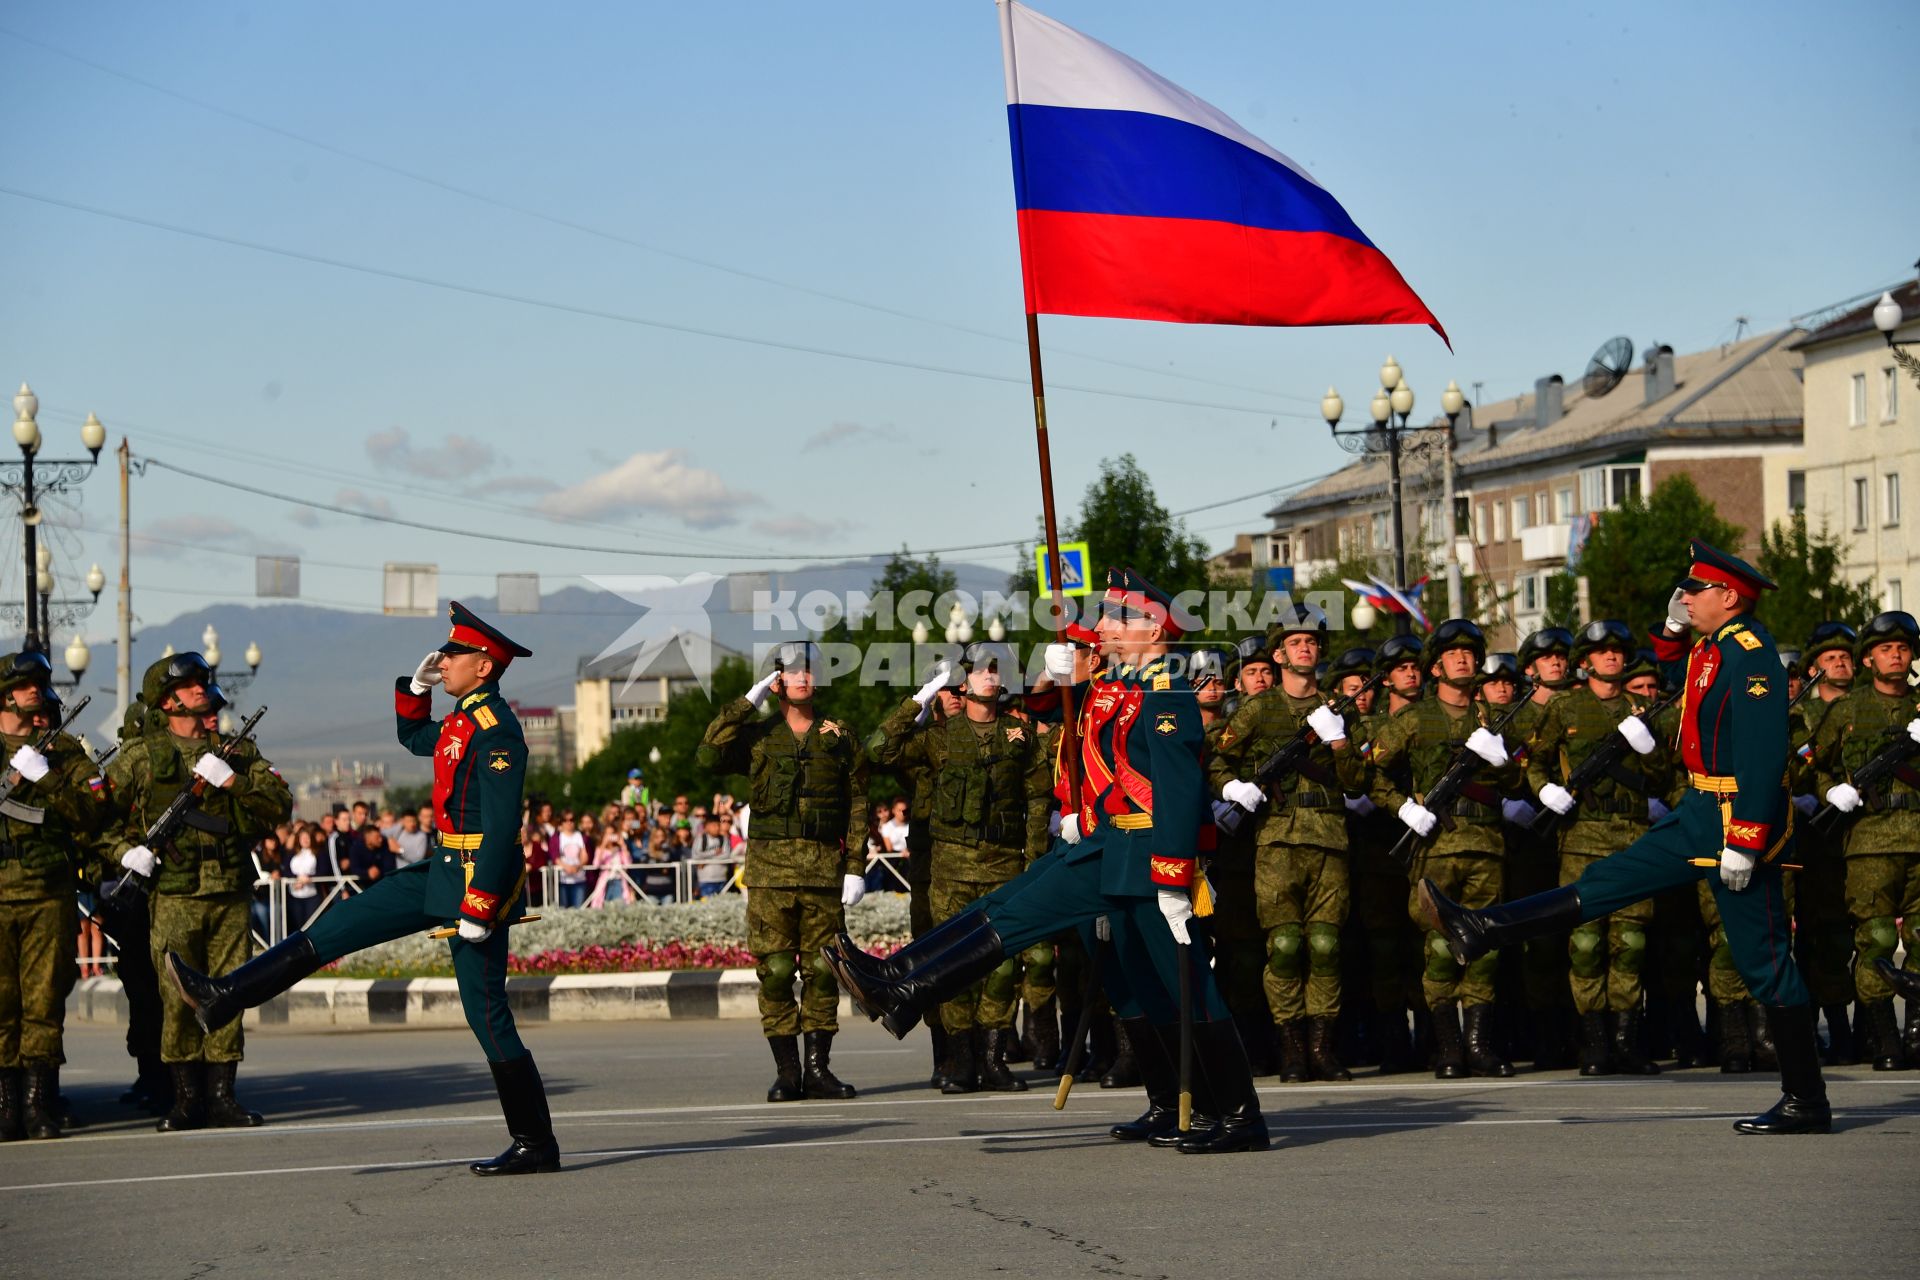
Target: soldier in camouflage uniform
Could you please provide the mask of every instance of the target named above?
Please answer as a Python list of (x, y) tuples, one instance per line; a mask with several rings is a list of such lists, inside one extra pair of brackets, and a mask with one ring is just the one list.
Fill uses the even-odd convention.
[(1813, 758), (1827, 803), (1851, 818), (1843, 837), (1847, 899), (1856, 927), (1857, 964), (1854, 975), (1863, 1018), (1872, 1040), (1871, 1059), (1875, 1071), (1900, 1070), (1906, 1055), (1920, 1051), (1920, 1020), (1910, 1003), (1906, 1045), (1903, 1051), (1891, 988), (1875, 961), (1890, 960), (1899, 944), (1905, 943), (1907, 969), (1920, 971), (1920, 773), (1909, 758), (1883, 786), (1864, 795), (1852, 782), (1854, 772), (1895, 742), (1920, 743), (1920, 708), (1908, 680), (1915, 650), (1920, 647), (1920, 625), (1905, 611), (1892, 611), (1875, 616), (1859, 634), (1856, 653), (1867, 681), (1856, 681), (1847, 694), (1830, 705), (1815, 740)]
[[(931, 916), (936, 925), (959, 915), (968, 905), (1010, 881), (1046, 848), (1046, 819), (1051, 808), (1052, 760), (1038, 751), (1033, 727), (999, 707), (1001, 671), (1015, 669), (1011, 651), (999, 643), (974, 643), (964, 651), (960, 665), (966, 679), (964, 713), (923, 731), (917, 727), (922, 693), (909, 700), (882, 725), (874, 758), (881, 766), (928, 770), (933, 776)], [(1013, 1028), (1019, 957), (1011, 954), (985, 978), (950, 998), (939, 1008), (949, 1044), (943, 1092), (1024, 1091), (1027, 1085), (1009, 1072), (1005, 1057)]]
[[(171, 951), (200, 973), (230, 973), (251, 955), (252, 847), (292, 814), (291, 790), (251, 741), (235, 745), (223, 761), (220, 735), (207, 730), (203, 718), (215, 694), (212, 670), (199, 654), (187, 653), (156, 661), (144, 674), (141, 699), (165, 719), (124, 742), (108, 773), (115, 816), (107, 838), (107, 852), (134, 874), (152, 878), (150, 947), (157, 971)], [(262, 1118), (236, 1101), (234, 1083), (244, 1044), (240, 1019), (206, 1032), (176, 984), (162, 983), (162, 1056), (173, 1077), (173, 1106), (157, 1124), (160, 1131), (259, 1125)], [(207, 783), (197, 809), (164, 849), (151, 850), (143, 843), (148, 830), (179, 793), (198, 779)]]
[[(1623, 621), (1597, 620), (1582, 630), (1572, 660), (1585, 666), (1587, 680), (1547, 706), (1528, 740), (1527, 781), (1546, 809), (1568, 817), (1557, 828), (1562, 886), (1576, 881), (1588, 865), (1636, 841), (1650, 825), (1649, 798), (1666, 792), (1670, 765), (1639, 713), (1644, 707), (1623, 690), (1624, 674), (1634, 647), (1631, 630)], [(1573, 930), (1569, 942), (1572, 998), (1581, 1022), (1580, 1073), (1585, 1076), (1659, 1073), (1641, 1049), (1642, 981), (1653, 903), (1645, 899), (1602, 918), (1584, 922)], [(1564, 785), (1590, 754), (1616, 734), (1626, 739), (1634, 751), (1577, 796)]]
[[(1516, 959), (1527, 1012), (1532, 1061), (1539, 1069), (1556, 1069), (1574, 1065), (1574, 1013), (1569, 1001), (1568, 956), (1564, 938), (1537, 938), (1525, 943)], [(1521, 641), (1514, 655), (1519, 671), (1533, 683), (1528, 705), (1510, 725), (1509, 734), (1515, 741), (1529, 741), (1548, 705), (1574, 687), (1571, 653), (1574, 637), (1563, 627), (1538, 628)], [(1554, 839), (1529, 828), (1509, 824), (1504, 831), (1507, 856), (1505, 895), (1518, 898), (1553, 887), (1559, 883), (1559, 853)]]
[(1388, 676), (1386, 686), (1389, 696), (1383, 714), (1392, 715), (1408, 704), (1420, 700), (1427, 680), (1426, 669), (1422, 661), (1423, 644), (1412, 635), (1395, 635), (1382, 642), (1376, 652), (1376, 671), (1385, 670)]
[[(768, 1101), (854, 1097), (854, 1091), (830, 1072), (830, 1050), (837, 1027), (838, 984), (819, 953), (843, 927), (845, 909), (863, 898), (869, 766), (865, 753), (850, 727), (820, 715), (814, 705), (816, 648), (810, 641), (781, 645), (772, 670), (740, 698), (723, 706), (707, 728), (696, 756), (700, 769), (750, 777), (750, 818), (743, 882), (748, 890), (748, 948), (756, 956), (761, 1020), (778, 1070)], [(779, 699), (774, 716), (758, 717), (770, 693)], [(796, 1004), (792, 989), (796, 975), (802, 980), (803, 999)], [(805, 1074), (796, 1037), (805, 1035)]]
[[(1346, 851), (1345, 795), (1364, 786), (1364, 772), (1341, 717), (1320, 692), (1316, 670), (1328, 640), (1328, 618), (1314, 606), (1294, 604), (1266, 638), (1280, 666), (1278, 685), (1242, 704), (1217, 740), (1209, 766), (1209, 783), (1215, 794), (1254, 815), (1255, 893), (1261, 927), (1266, 931), (1267, 970), (1262, 983), (1278, 1031), (1282, 1081), (1351, 1079), (1336, 1053), (1334, 1034), (1340, 1007), (1340, 934), (1352, 905)], [(1299, 770), (1264, 786), (1253, 780), (1263, 761), (1306, 729), (1317, 742)]]
[[(1382, 1074), (1395, 1074), (1414, 1069), (1414, 1049), (1409, 1027), (1409, 1004), (1425, 1008), (1417, 996), (1423, 949), (1422, 939), (1406, 913), (1407, 873), (1388, 855), (1401, 829), (1391, 814), (1377, 809), (1370, 796), (1372, 743), (1388, 720), (1387, 703), (1396, 699), (1374, 690), (1362, 696), (1349, 720), (1349, 738), (1356, 743), (1364, 771), (1360, 787), (1345, 797), (1354, 916), (1365, 939), (1367, 970), (1374, 1012), (1369, 1039)], [(1328, 670), (1337, 696), (1354, 695), (1376, 674), (1385, 671), (1379, 651), (1357, 646), (1336, 655)], [(1396, 664), (1390, 675), (1412, 675), (1411, 690), (1419, 691), (1420, 668), (1417, 662)], [(1386, 646), (1412, 637), (1393, 637)]]
[(0, 748), (18, 781), (0, 813), (0, 1141), (60, 1138), (59, 1068), (63, 1061), (64, 1001), (77, 976), (73, 953), (78, 920), (74, 892), (76, 869), (91, 869), (94, 844), (106, 816), (104, 785), (85, 749), (73, 738), (62, 733), (42, 752), (35, 746), (45, 731), (35, 726), (47, 710), (51, 670), (45, 655), (31, 651), (0, 657)]
[[(1848, 1012), (1855, 999), (1853, 972), (1853, 927), (1847, 905), (1845, 861), (1835, 827), (1810, 828), (1803, 825), (1797, 835), (1802, 870), (1796, 873), (1796, 954), (1812, 996), (1822, 1010), (1829, 1028), (1827, 1063), (1849, 1066), (1859, 1060)], [(1812, 763), (1813, 743), (1830, 706), (1846, 694), (1853, 682), (1855, 630), (1844, 623), (1829, 620), (1814, 627), (1799, 660), (1803, 676), (1820, 675), (1820, 685), (1789, 714), (1794, 801), (1804, 819), (1818, 809), (1818, 774)]]
[[(1249, 820), (1232, 833), (1219, 832), (1205, 872), (1214, 894), (1215, 910), (1210, 923), (1216, 946), (1215, 968), (1223, 996), (1238, 1027), (1255, 1076), (1274, 1074), (1273, 1023), (1263, 983), (1266, 970), (1266, 932), (1261, 926), (1255, 891), (1255, 824)], [(1230, 702), (1243, 706), (1273, 686), (1275, 662), (1263, 636), (1247, 636), (1237, 643), (1227, 673), (1236, 696), (1232, 699), (1222, 698), (1210, 711), (1206, 689), (1196, 685), (1196, 697), (1200, 699), (1210, 760), (1215, 758), (1232, 713), (1220, 710)]]
[[(1507, 742), (1484, 727), (1489, 713), (1473, 697), (1487, 645), (1478, 627), (1464, 619), (1450, 619), (1434, 629), (1423, 656), (1434, 683), (1434, 695), (1396, 711), (1374, 739), (1372, 799), (1425, 841), (1415, 856), (1417, 874), (1444, 886), (1449, 896), (1487, 906), (1501, 899), (1504, 857), (1502, 793), (1517, 790), (1521, 774)], [(1453, 960), (1445, 938), (1437, 931), (1428, 932), (1423, 992), (1433, 1022), (1436, 1078), (1452, 1079), (1474, 1074), (1508, 1078), (1514, 1070), (1497, 1052), (1491, 1024), (1498, 951), (1488, 951), (1463, 968)], [(1445, 830), (1419, 800), (1442, 776), (1464, 750), (1483, 762), (1453, 807), (1454, 829)], [(1408, 910), (1416, 923), (1424, 923), (1417, 891), (1409, 896)], [(1395, 779), (1410, 776), (1411, 790)], [(1466, 1034), (1462, 1045), (1462, 1012)]]

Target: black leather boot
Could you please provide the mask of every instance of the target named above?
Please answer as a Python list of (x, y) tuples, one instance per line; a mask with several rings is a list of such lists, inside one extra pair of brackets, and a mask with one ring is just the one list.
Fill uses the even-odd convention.
[(1224, 1020), (1194, 1023), (1193, 1032), (1196, 1084), (1204, 1077), (1211, 1111), (1218, 1124), (1204, 1132), (1196, 1126), (1176, 1147), (1181, 1154), (1216, 1154), (1269, 1149), (1271, 1142), (1246, 1056), (1232, 1021)]
[(469, 1165), (475, 1175), (496, 1176), (553, 1172), (560, 1170), (560, 1152), (553, 1132), (544, 1087), (531, 1054), (507, 1062), (489, 1062), (512, 1144), (496, 1158)]
[(1143, 1051), (1136, 1056), (1148, 1102), (1146, 1111), (1133, 1121), (1115, 1125), (1110, 1130), (1110, 1136), (1122, 1142), (1141, 1142), (1175, 1132), (1178, 1122), (1178, 1091), (1177, 1066), (1166, 1054), (1162, 1038), (1145, 1018), (1128, 1020), (1128, 1036), (1141, 1044)]
[(963, 912), (937, 925), (886, 957), (876, 957), (866, 952), (843, 930), (838, 933), (836, 942), (823, 949), (832, 953), (838, 964), (880, 981), (896, 981), (907, 976), (919, 962), (943, 949), (956, 937), (973, 928), (981, 918), (979, 912)]
[(1920, 971), (1898, 968), (1888, 957), (1878, 957), (1874, 962), (1874, 967), (1881, 977), (1892, 986), (1895, 992), (1910, 1001), (1920, 1000)]
[(61, 1138), (58, 1066), (43, 1064), (28, 1064), (24, 1069), (24, 1089), (21, 1108), (23, 1128), (29, 1138), (43, 1140)]
[(1820, 1066), (1813, 1006), (1805, 1004), (1791, 1007), (1773, 1007), (1770, 1012), (1780, 1066), (1782, 1097), (1776, 1105), (1760, 1116), (1735, 1122), (1734, 1129), (1742, 1133), (1770, 1135), (1830, 1132), (1832, 1118)]
[(885, 978), (856, 971), (835, 948), (823, 948), (822, 953), (856, 1006), (871, 1019), (877, 1019), (894, 1038), (901, 1039), (931, 1010), (956, 996), (997, 968), (1006, 956), (998, 933), (981, 912), (962, 913), (966, 926), (932, 931), (923, 941), (928, 943), (938, 937), (942, 944), (919, 961), (910, 972), (897, 978)]
[(198, 1062), (168, 1063), (172, 1084), (172, 1103), (170, 1109), (156, 1124), (156, 1130), (163, 1133), (196, 1130), (203, 1127), (204, 1123), (201, 1104), (204, 1064)]
[(1708, 1059), (1703, 1041), (1702, 1031), (1694, 1005), (1690, 1001), (1676, 1000), (1668, 1005), (1674, 1069), (1691, 1069), (1707, 1064)]
[(1014, 1034), (1007, 1028), (992, 1028), (977, 1033), (983, 1038), (979, 1050), (979, 1079), (982, 1090), (998, 1092), (1024, 1092), (1028, 1090), (1028, 1083), (1009, 1072), (1006, 1055)]
[(203, 1029), (210, 1032), (235, 1020), (248, 1008), (255, 1007), (280, 994), (321, 967), (306, 933), (298, 931), (227, 975), (216, 978), (205, 976), (187, 965), (176, 952), (167, 952), (167, 973)]
[(1149, 1146), (1158, 1149), (1174, 1149), (1186, 1142), (1212, 1135), (1219, 1126), (1219, 1108), (1201, 1059), (1198, 1023), (1195, 1027), (1189, 1125), (1185, 1132), (1178, 1129), (1180, 1038), (1178, 1023), (1150, 1027), (1149, 1035), (1165, 1065), (1172, 1083), (1169, 1087), (1175, 1122), (1164, 1132), (1148, 1137)]
[(0, 1142), (11, 1142), (25, 1139), (26, 1131), (22, 1123), (23, 1073), (19, 1068), (0, 1069)]
[(1381, 1059), (1379, 1069), (1381, 1075), (1400, 1074), (1414, 1069), (1413, 1052), (1406, 1011), (1402, 1010), (1374, 1014), (1376, 1043), (1380, 1046)]
[(1466, 1059), (1472, 1075), (1499, 1078), (1512, 1078), (1516, 1069), (1499, 1053), (1494, 1033), (1493, 1019), (1494, 1009), (1491, 1004), (1478, 1004), (1464, 1008)]
[(119, 1100), (122, 1104), (137, 1106), (155, 1115), (164, 1113), (171, 1106), (171, 1078), (165, 1063), (157, 1057), (143, 1056), (137, 1060), (137, 1073), (135, 1081), (121, 1096)]
[(1039, 1008), (1029, 1010), (1032, 1033), (1032, 1065), (1036, 1071), (1053, 1072), (1063, 1063), (1061, 1030), (1059, 1018), (1060, 1005), (1057, 999), (1048, 1001)]
[(1755, 1068), (1762, 1071), (1778, 1070), (1778, 1058), (1773, 1036), (1769, 1008), (1751, 1000), (1746, 1003), (1746, 1013), (1750, 1023)]
[(1569, 929), (1581, 922), (1582, 909), (1576, 886), (1569, 885), (1479, 910), (1469, 909), (1445, 897), (1431, 879), (1422, 879), (1418, 890), (1422, 913), (1429, 927), (1442, 933), (1456, 962), (1463, 966), (1492, 950)]
[(946, 1061), (945, 1080), (941, 1088), (942, 1094), (955, 1095), (972, 1093), (978, 1090), (977, 1042), (973, 1030), (951, 1031), (947, 1033), (948, 1056)]
[(854, 1088), (840, 1081), (830, 1069), (830, 1052), (835, 1033), (830, 1031), (804, 1032), (804, 1060), (803, 1091), (808, 1098), (821, 1099), (849, 1099), (857, 1096)]
[(263, 1116), (247, 1109), (238, 1102), (234, 1092), (238, 1062), (211, 1062), (206, 1064), (205, 1074), (206, 1090), (205, 1114), (208, 1127), (257, 1127), (263, 1123)]
[(1136, 1087), (1142, 1083), (1129, 1026), (1131, 1020), (1120, 1020), (1117, 1015), (1113, 1018), (1117, 1047), (1117, 1053), (1108, 1069), (1100, 1078), (1100, 1088), (1105, 1089), (1128, 1088)]
[(1615, 1070), (1621, 1074), (1646, 1076), (1660, 1074), (1660, 1067), (1646, 1056), (1641, 1049), (1642, 1013), (1638, 1008), (1614, 1014), (1613, 1049), (1612, 1062)]
[(1579, 1074), (1584, 1077), (1597, 1077), (1610, 1074), (1609, 1047), (1605, 1012), (1596, 1010), (1579, 1014), (1580, 1035)]
[(1434, 1074), (1437, 1079), (1464, 1079), (1468, 1073), (1457, 1007), (1452, 1001), (1442, 1001), (1430, 1010), (1430, 1019), (1434, 1040)]
[(1278, 1025), (1274, 1039), (1278, 1052), (1280, 1080), (1284, 1083), (1302, 1083), (1310, 1079), (1305, 1023), (1304, 1019), (1293, 1019)]
[(1077, 1078), (1082, 1083), (1094, 1082), (1103, 1078), (1119, 1054), (1119, 1036), (1116, 1019), (1108, 1013), (1096, 1011), (1091, 1020), (1089, 1034), (1089, 1049)]
[(937, 1090), (942, 1088), (947, 1078), (946, 1072), (947, 1058), (947, 1034), (942, 1023), (937, 1019), (927, 1024), (930, 1035), (933, 1065), (929, 1083), (930, 1087)]
[(786, 1035), (768, 1037), (768, 1043), (776, 1065), (776, 1079), (767, 1092), (767, 1100), (773, 1103), (799, 1101), (805, 1096), (797, 1036)]
[(1920, 1065), (1920, 998), (1909, 997), (1906, 1002), (1907, 1021), (1904, 1040), (1906, 1059), (1909, 1064)]
[(1336, 1019), (1328, 1015), (1309, 1019), (1307, 1043), (1307, 1056), (1315, 1079), (1323, 1081), (1349, 1081), (1353, 1078), (1338, 1057), (1334, 1041)]
[(1891, 1071), (1903, 1069), (1903, 1055), (1900, 1031), (1892, 998), (1868, 1002), (1861, 1002), (1860, 1006), (1865, 1016), (1873, 1046), (1871, 1064), (1874, 1071)]
[(1015, 1025), (1021, 1029), (1009, 1036), (1004, 1060), (1011, 1063), (1030, 1063), (1033, 1059), (1033, 1020), (1032, 1010), (1021, 1003)]
[(1744, 1074), (1753, 1071), (1752, 1056), (1748, 1022), (1740, 1002), (1719, 1004), (1720, 1059), (1719, 1066), (1721, 1074)]
[(1275, 1043), (1275, 1029), (1270, 1016), (1264, 1013), (1256, 1015), (1233, 1015), (1236, 1028), (1248, 1056), (1250, 1067), (1256, 1078), (1275, 1075), (1278, 1070), (1278, 1056)]

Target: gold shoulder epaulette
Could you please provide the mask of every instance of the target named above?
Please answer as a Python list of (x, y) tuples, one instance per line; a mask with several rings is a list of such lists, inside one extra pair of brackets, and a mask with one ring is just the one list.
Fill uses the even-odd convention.
[(488, 691), (482, 690), (467, 695), (460, 703), (460, 709), (466, 710), (486, 700), (489, 695)]

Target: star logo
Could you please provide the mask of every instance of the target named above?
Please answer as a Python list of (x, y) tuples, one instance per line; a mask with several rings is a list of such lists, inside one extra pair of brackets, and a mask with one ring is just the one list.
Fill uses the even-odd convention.
[(641, 608), (643, 614), (595, 658), (595, 662), (632, 649), (634, 655), (622, 693), (646, 674), (655, 660), (671, 644), (676, 644), (703, 692), (711, 694), (712, 655), (712, 623), (706, 607), (721, 576), (703, 572), (680, 579), (659, 575), (627, 575), (587, 576), (589, 582)]

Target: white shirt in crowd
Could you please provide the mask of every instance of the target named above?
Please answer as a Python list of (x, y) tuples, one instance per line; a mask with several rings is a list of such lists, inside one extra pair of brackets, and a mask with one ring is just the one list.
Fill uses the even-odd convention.
[(286, 864), (286, 873), (294, 879), (288, 890), (288, 895), (303, 900), (318, 896), (318, 886), (310, 883), (303, 886), (298, 883), (300, 877), (312, 877), (318, 874), (318, 858), (312, 850), (302, 850), (294, 853)]
[[(560, 882), (568, 884), (584, 883), (587, 877), (586, 869), (588, 857), (584, 836), (578, 831), (571, 832), (561, 831), (558, 836), (558, 862), (563, 868), (560, 875)], [(571, 870), (565, 868), (569, 862), (574, 864)]]
[(890, 819), (879, 826), (879, 834), (886, 851), (890, 853), (905, 853), (907, 849), (908, 823)]

